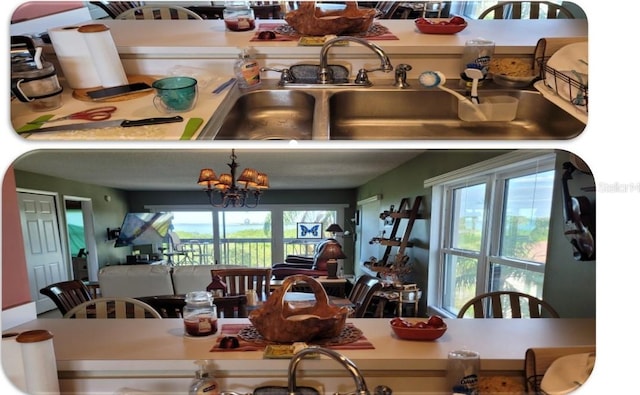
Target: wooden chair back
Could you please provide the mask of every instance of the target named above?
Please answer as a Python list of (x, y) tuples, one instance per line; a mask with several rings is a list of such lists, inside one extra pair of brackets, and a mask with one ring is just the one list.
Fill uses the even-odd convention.
[(235, 268), (213, 269), (211, 271), (212, 280), (217, 274), (227, 286), (226, 295), (245, 295), (247, 291), (255, 290), (259, 299), (263, 301), (267, 299), (270, 294), (271, 268), (258, 268), (245, 267), (241, 268)]
[(39, 290), (39, 292), (52, 300), (63, 316), (65, 314), (74, 307), (84, 302), (92, 300), (91, 294), (87, 286), (81, 280), (70, 280), (51, 284)]
[(559, 315), (553, 307), (548, 303), (534, 296), (514, 291), (497, 291), (478, 295), (470, 300), (461, 307), (457, 316), (459, 318), (464, 318), (468, 310), (473, 306), (473, 318), (540, 318), (544, 317), (555, 318), (559, 318)]
[(141, 6), (126, 11), (118, 15), (115, 19), (124, 20), (184, 20), (188, 19), (195, 20), (204, 20), (201, 16), (194, 12), (184, 7), (178, 6)]
[(363, 273), (357, 280), (348, 297), (354, 305), (354, 311), (350, 316), (354, 318), (363, 318), (371, 302), (375, 293), (383, 288), (383, 284), (380, 279)]
[[(151, 306), (164, 318), (183, 318), (183, 309), (186, 304), (184, 295), (167, 295), (165, 296), (156, 296), (138, 297), (137, 299)], [(247, 300), (246, 295), (234, 295), (232, 296), (214, 297), (213, 303), (216, 305), (218, 316), (220, 318), (244, 318), (248, 317), (247, 306)]]
[(139, 7), (144, 5), (142, 1), (90, 1), (89, 3), (97, 6), (106, 12), (108, 16), (114, 19), (120, 14), (133, 8)]
[(151, 306), (137, 299), (126, 297), (118, 297), (108, 298), (99, 298), (85, 302), (73, 308), (62, 316), (63, 318), (84, 319), (126, 319), (149, 318), (162, 318), (162, 316)]
[[(571, 12), (566, 8), (558, 4), (547, 1), (501, 1), (497, 4), (490, 7), (481, 13), (478, 19), (484, 19), (492, 14), (493, 19), (556, 19), (560, 17), (570, 19), (575, 18)], [(546, 14), (540, 12), (546, 10)]]

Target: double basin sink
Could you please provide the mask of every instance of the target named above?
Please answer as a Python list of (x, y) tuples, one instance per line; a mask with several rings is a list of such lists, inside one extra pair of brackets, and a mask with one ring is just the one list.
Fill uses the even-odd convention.
[[(487, 140), (524, 139), (528, 140), (549, 139), (570, 139), (580, 134), (585, 128), (584, 124), (546, 99), (537, 90), (504, 88), (488, 83), (480, 89), (480, 98), (495, 96), (511, 96), (519, 99), (515, 119), (508, 121), (462, 121), (458, 114), (458, 98), (440, 89), (425, 89), (416, 81), (409, 81), (411, 86), (406, 89), (395, 88), (390, 82), (379, 82), (372, 87), (348, 88), (324, 86), (280, 87), (276, 80), (264, 80), (259, 88), (249, 91), (242, 91), (235, 86), (219, 107), (201, 133), (198, 139), (213, 140), (413, 140), (436, 139), (483, 139)], [(450, 81), (452, 89), (458, 81)]]

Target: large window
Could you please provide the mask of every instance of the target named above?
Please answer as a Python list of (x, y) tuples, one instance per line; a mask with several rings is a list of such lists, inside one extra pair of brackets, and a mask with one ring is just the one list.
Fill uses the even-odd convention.
[[(330, 224), (337, 223), (341, 224), (345, 205), (297, 206), (282, 207), (275, 205), (268, 205), (254, 210), (220, 210), (201, 207), (179, 206), (175, 207), (165, 206), (147, 207), (152, 211), (172, 212), (173, 216), (173, 228), (187, 254), (179, 260), (180, 264), (211, 264), (215, 263), (241, 265), (257, 267), (269, 267), (275, 262), (282, 262), (288, 254), (312, 256), (318, 242), (330, 236), (325, 231)], [(313, 236), (298, 239), (297, 227), (302, 224), (320, 224)], [(168, 239), (163, 248), (169, 251)]]
[(495, 168), (486, 168), (474, 173), (454, 175), (449, 179), (434, 185), (434, 206), (440, 209), (440, 231), (439, 249), (437, 255), (439, 280), (439, 308), (455, 315), (464, 303), (477, 294), (500, 290), (514, 290), (541, 297), (546, 257), (554, 179), (554, 155), (542, 156), (512, 163), (498, 163)]

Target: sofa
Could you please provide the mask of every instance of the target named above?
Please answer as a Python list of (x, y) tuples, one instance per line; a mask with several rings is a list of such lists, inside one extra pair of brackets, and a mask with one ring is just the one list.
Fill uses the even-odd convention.
[(321, 259), (322, 248), (328, 241), (334, 241), (334, 239), (328, 239), (322, 241), (316, 246), (316, 250), (313, 256), (309, 257), (294, 255), (288, 255), (283, 263), (272, 264), (272, 274), (275, 280), (281, 280), (290, 275), (303, 274), (312, 277), (328, 276), (327, 265), (327, 259)]
[(98, 280), (102, 297), (122, 296), (135, 298), (139, 297), (169, 295), (182, 295), (192, 291), (204, 291), (211, 282), (211, 269), (217, 268), (242, 267), (237, 265), (202, 265), (184, 266), (152, 265), (145, 264), (141, 265), (118, 265), (102, 267), (98, 272)]

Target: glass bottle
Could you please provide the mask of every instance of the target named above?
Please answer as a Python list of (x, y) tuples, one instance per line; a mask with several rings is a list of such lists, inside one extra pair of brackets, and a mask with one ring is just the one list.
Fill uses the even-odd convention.
[(185, 299), (186, 304), (183, 310), (183, 317), (185, 334), (189, 336), (207, 336), (217, 333), (217, 309), (213, 302), (213, 297), (210, 292), (202, 291), (187, 292)]
[(233, 1), (227, 2), (223, 12), (223, 17), (226, 27), (231, 31), (247, 31), (255, 29), (255, 17), (253, 9), (250, 6), (248, 1)]

